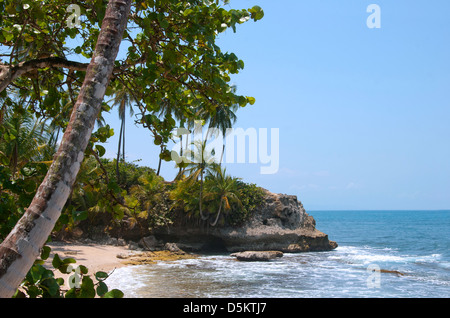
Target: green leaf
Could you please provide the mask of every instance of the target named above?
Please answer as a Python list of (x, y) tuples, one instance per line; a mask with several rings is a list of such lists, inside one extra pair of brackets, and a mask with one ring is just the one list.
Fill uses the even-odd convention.
[(123, 298), (124, 295), (123, 292), (117, 289), (114, 289), (110, 291), (106, 293), (105, 293), (103, 297), (106, 298)]
[(44, 290), (45, 290), (44, 296), (45, 298), (47, 293), (50, 297), (54, 297), (59, 296), (60, 289), (60, 285), (58, 283), (56, 279), (52, 278), (47, 278), (49, 279), (45, 279), (40, 285), (40, 287)]
[(48, 246), (44, 246), (42, 249), (41, 254), (40, 256), (42, 260), (46, 260), (49, 256), (51, 251), (51, 248)]
[(30, 298), (35, 298), (41, 294), (41, 291), (37, 286), (33, 285), (31, 286), (29, 286), (27, 290), (27, 294), (28, 294)]
[(253, 21), (257, 21), (263, 18), (264, 16), (264, 12), (261, 7), (256, 5), (257, 6), (255, 6), (248, 10), (251, 14), (251, 18), (255, 20)]
[(247, 104), (247, 99), (245, 97), (241, 96), (238, 97), (238, 102), (241, 107), (245, 107)]
[(4, 29), (2, 33), (4, 37), (7, 42), (11, 41), (14, 38), (14, 34), (11, 32), (9, 32), (5, 30)]
[(80, 287), (81, 290), (80, 291), (79, 297), (82, 298), (94, 298), (96, 293), (94, 288), (94, 284), (92, 280), (89, 276), (84, 276)]
[(106, 150), (103, 146), (99, 145), (95, 145), (96, 150), (97, 149), (99, 157), (101, 157), (105, 154)]
[(100, 271), (95, 273), (95, 277), (98, 281), (102, 281), (107, 278), (108, 278), (109, 275), (106, 272)]
[(108, 288), (106, 284), (102, 281), (100, 281), (97, 287), (96, 291), (98, 296), (102, 297), (103, 296), (108, 292)]
[(73, 267), (69, 264), (63, 264), (59, 266), (58, 269), (61, 273), (68, 274), (72, 272), (73, 271)]
[(56, 282), (61, 286), (64, 285), (64, 279), (62, 278), (56, 278)]
[(33, 280), (33, 283), (38, 281), (41, 280), (43, 275), (46, 270), (42, 265), (35, 265), (30, 269), (30, 273)]
[(79, 265), (80, 273), (82, 274), (86, 274), (88, 273), (88, 269), (87, 267), (83, 265)]
[(63, 263), (58, 254), (55, 254), (54, 258), (53, 259), (52, 264), (54, 268), (58, 269)]
[(65, 298), (76, 298), (77, 294), (76, 296), (76, 290), (77, 289), (73, 288), (69, 290), (65, 293)]
[(185, 17), (192, 13), (193, 11), (193, 10), (189, 8), (187, 9), (183, 12), (183, 14)]
[(62, 263), (63, 261), (63, 265), (64, 264), (76, 263), (76, 260), (73, 258), (66, 258), (64, 259), (63, 259)]
[(247, 100), (249, 104), (250, 102), (250, 105), (255, 105), (253, 104), (257, 101), (256, 100), (254, 97), (251, 97), (247, 96)]
[(75, 222), (80, 221), (86, 220), (88, 216), (88, 212), (86, 211), (73, 211), (72, 214), (73, 219)]
[(156, 145), (161, 145), (162, 141), (162, 138), (159, 136), (155, 136), (154, 143)]

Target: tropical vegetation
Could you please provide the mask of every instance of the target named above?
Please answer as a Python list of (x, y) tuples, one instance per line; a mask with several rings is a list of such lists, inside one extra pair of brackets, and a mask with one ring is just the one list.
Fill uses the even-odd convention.
[[(238, 109), (255, 103), (254, 97), (238, 95), (236, 87), (230, 84), (232, 76), (244, 68), (244, 62), (233, 53), (225, 52), (216, 44), (217, 37), (230, 27), (236, 33), (237, 26), (251, 19), (257, 21), (263, 17), (263, 10), (257, 6), (247, 9), (225, 9), (226, 1), (209, 1), (147, 0), (143, 1), (89, 0), (76, 2), (81, 16), (71, 16), (72, 0), (34, 1), (0, 0), (0, 11), (5, 12), (0, 18), (0, 241), (0, 281), (6, 270), (10, 243), (8, 234), (18, 225), (25, 226), (30, 222), (29, 213), (43, 213), (35, 203), (39, 194), (53, 189), (48, 184), (70, 175), (69, 190), (58, 190), (56, 195), (65, 192), (51, 235), (49, 239), (66, 235), (83, 222), (104, 222), (112, 229), (123, 226), (137, 226), (143, 231), (176, 222), (213, 226), (236, 225), (246, 220), (262, 200), (263, 192), (257, 186), (228, 175), (221, 163), (209, 160), (203, 142), (190, 153), (184, 153), (192, 160), (175, 166), (179, 173), (175, 180), (164, 180), (160, 175), (161, 162), (172, 160), (168, 146), (174, 139), (173, 130), (179, 127), (192, 130), (195, 122), (200, 120), (206, 126), (224, 131), (235, 122)], [(109, 290), (104, 282), (108, 274), (101, 272), (89, 276), (87, 267), (78, 266), (80, 284), (67, 291), (62, 290), (63, 282), (42, 264), (50, 252), (45, 245), (15, 295), (19, 297), (121, 297), (121, 291)], [(125, 124), (127, 118), (134, 118), (135, 123), (146, 129), (160, 149), (158, 166), (150, 168), (126, 161), (125, 150)], [(118, 111), (121, 122), (116, 159), (105, 158), (106, 149), (103, 145), (115, 132), (103, 119), (102, 113)], [(60, 259), (56, 255), (52, 262), (54, 269), (66, 273), (75, 272), (72, 258)], [(107, 23), (120, 22), (123, 27), (123, 35), (109, 36)], [(101, 46), (111, 37), (111, 43), (122, 44), (126, 53), (116, 60), (118, 45), (106, 54), (110, 48)], [(104, 72), (96, 58), (84, 63), (77, 61), (103, 55), (111, 60)], [(65, 166), (71, 150), (79, 161)], [(86, 139), (75, 149), (66, 140)], [(124, 20), (114, 13), (121, 9), (130, 11)], [(85, 105), (96, 107), (91, 113)], [(93, 124), (79, 124), (86, 119)], [(77, 22), (73, 28), (69, 22)], [(104, 85), (104, 91), (96, 83)]]

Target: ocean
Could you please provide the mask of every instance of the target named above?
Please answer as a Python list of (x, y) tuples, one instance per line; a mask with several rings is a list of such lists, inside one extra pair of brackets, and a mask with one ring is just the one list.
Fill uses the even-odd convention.
[(310, 252), (297, 254), (285, 253), (283, 257), (269, 262), (239, 262), (228, 255), (204, 255), (197, 259), (163, 262), (151, 265), (130, 266), (117, 269), (106, 282), (110, 288), (119, 288), (129, 298), (173, 298), (177, 297), (190, 298), (329, 298), (450, 298), (450, 211), (312, 211), (308, 213), (315, 218), (317, 228), (339, 244), (336, 250), (324, 252)]

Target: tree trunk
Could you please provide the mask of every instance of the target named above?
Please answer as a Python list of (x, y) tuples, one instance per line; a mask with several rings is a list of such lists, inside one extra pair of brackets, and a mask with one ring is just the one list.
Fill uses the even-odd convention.
[(163, 144), (161, 144), (160, 151), (159, 160), (158, 167), (156, 175), (159, 176), (160, 174), (161, 165), (162, 161), (161, 155), (163, 151)]
[(125, 161), (125, 129), (126, 125), (125, 120), (126, 120), (125, 113), (123, 119), (123, 123), (122, 140), (122, 159), (124, 163)]
[(223, 156), (225, 147), (225, 144), (223, 144), (222, 151), (219, 164), (219, 166), (220, 168), (223, 160)]
[(8, 236), (0, 246), (0, 297), (12, 297), (40, 252), (60, 215), (72, 188), (84, 157), (84, 153), (101, 107), (102, 100), (112, 72), (130, 10), (131, 0), (111, 0), (108, 4), (93, 56), (87, 70), (86, 76), (76, 103), (73, 109), (69, 123), (59, 148), (44, 180), (41, 184), (27, 210)]
[(116, 162), (116, 170), (117, 182), (119, 185), (120, 181), (120, 177), (119, 164), (121, 152), (121, 145), (123, 130), (123, 125), (124, 123), (122, 119), (121, 123), (119, 135), (118, 150)]
[(215, 221), (212, 224), (211, 222), (211, 226), (214, 226), (212, 227), (216, 226), (216, 225), (218, 221), (220, 216), (223, 203), (223, 195), (221, 198), (219, 207)]
[(199, 205), (199, 210), (201, 219), (204, 220), (204, 221), (209, 219), (209, 215), (205, 216), (204, 217), (202, 207), (203, 189), (203, 167), (200, 173), (201, 177), (200, 188), (200, 193), (199, 200), (200, 198)]

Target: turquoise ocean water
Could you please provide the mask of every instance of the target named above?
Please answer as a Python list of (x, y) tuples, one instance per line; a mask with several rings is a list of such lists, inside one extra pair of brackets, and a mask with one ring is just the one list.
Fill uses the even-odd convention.
[(339, 247), (332, 251), (295, 254), (285, 254), (282, 258), (269, 262), (258, 262), (250, 263), (238, 262), (228, 255), (206, 255), (197, 259), (172, 262), (161, 262), (155, 265), (131, 266), (117, 269), (108, 280), (108, 285), (112, 288), (118, 288), (124, 291), (126, 297), (239, 297), (247, 298), (270, 297), (297, 298), (363, 298), (367, 297), (400, 298), (450, 298), (450, 211), (312, 211), (308, 213), (315, 218), (317, 229), (329, 235), (330, 239), (338, 242)]

